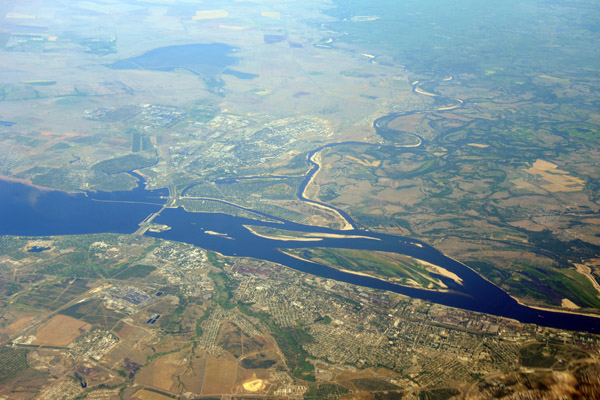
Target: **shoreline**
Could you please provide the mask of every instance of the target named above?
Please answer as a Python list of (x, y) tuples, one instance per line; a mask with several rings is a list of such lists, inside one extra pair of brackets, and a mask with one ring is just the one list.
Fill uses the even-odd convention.
[(600, 319), (600, 315), (596, 314), (587, 313), (574, 311), (575, 310), (568, 310), (555, 308), (545, 307), (541, 306), (529, 305), (525, 303), (520, 299), (514, 296), (507, 292), (506, 292), (509, 296), (515, 300), (519, 305), (526, 307), (543, 311), (556, 312), (558, 313), (571, 314), (582, 316), (591, 317), (595, 318)]
[(20, 183), (43, 191), (56, 191), (66, 193), (71, 193), (73, 192), (69, 192), (58, 189), (46, 187), (34, 184), (31, 181), (31, 179), (25, 179), (9, 177), (2, 175), (0, 175), (0, 180), (2, 180), (8, 182)]
[[(307, 235), (299, 236), (288, 236), (284, 234), (280, 236), (274, 235), (270, 235), (257, 232), (256, 230), (252, 228), (252, 225), (242, 225), (252, 233), (257, 236), (268, 239), (274, 240), (291, 241), (295, 240), (300, 241), (320, 241), (324, 238), (345, 239), (361, 239), (382, 240), (380, 239), (367, 236), (359, 235), (351, 235), (335, 234), (327, 233), (311, 232), (307, 232), (306, 231)], [(289, 231), (292, 232), (297, 232), (295, 231)]]

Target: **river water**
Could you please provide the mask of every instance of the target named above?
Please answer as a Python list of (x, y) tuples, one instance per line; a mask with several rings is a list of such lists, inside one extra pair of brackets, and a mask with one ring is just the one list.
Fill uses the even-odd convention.
[[(230, 256), (249, 257), (275, 262), (304, 272), (338, 281), (395, 292), (449, 306), (511, 318), (524, 322), (565, 329), (600, 333), (600, 319), (587, 316), (539, 310), (520, 305), (506, 293), (464, 265), (447, 257), (432, 247), (409, 238), (375, 233), (363, 230), (338, 230), (308, 226), (278, 219), (278, 222), (267, 222), (217, 213), (190, 213), (181, 208), (167, 208), (153, 222), (170, 226), (171, 230), (146, 234), (154, 237), (188, 243)], [(128, 192), (70, 194), (57, 191), (42, 190), (22, 183), (0, 180), (0, 235), (36, 236), (101, 233), (134, 233), (138, 228), (138, 224), (152, 213), (158, 211), (165, 202), (167, 190), (148, 191), (140, 187)], [(438, 292), (400, 286), (373, 278), (347, 273), (292, 257), (280, 252), (279, 248), (307, 248), (312, 247), (343, 248), (393, 252), (406, 255), (441, 266), (462, 278), (462, 286), (445, 277), (437, 276), (450, 288), (449, 292)], [(325, 238), (319, 242), (285, 241), (264, 238), (252, 234), (244, 225), (264, 226), (299, 232), (316, 232), (343, 235), (360, 235), (368, 238)], [(211, 235), (208, 231), (221, 233), (227, 236)]]

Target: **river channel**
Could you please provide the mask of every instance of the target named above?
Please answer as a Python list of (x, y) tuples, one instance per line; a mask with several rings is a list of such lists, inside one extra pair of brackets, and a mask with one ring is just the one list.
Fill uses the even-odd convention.
[[(448, 306), (510, 318), (523, 322), (562, 329), (600, 333), (600, 318), (578, 314), (536, 309), (522, 305), (497, 286), (491, 283), (463, 264), (446, 256), (431, 246), (410, 238), (376, 233), (359, 228), (354, 220), (345, 211), (305, 197), (305, 189), (320, 167), (313, 157), (325, 148), (344, 145), (364, 145), (404, 147), (420, 147), (424, 141), (416, 135), (387, 128), (387, 123), (402, 114), (396, 113), (376, 119), (374, 127), (381, 137), (397, 134), (407, 134), (416, 138), (415, 144), (404, 145), (386, 144), (370, 144), (359, 142), (332, 143), (318, 148), (308, 154), (307, 159), (310, 168), (299, 187), (297, 194), (299, 199), (333, 211), (346, 221), (345, 229), (340, 230), (304, 225), (256, 212), (271, 221), (243, 218), (221, 213), (188, 212), (181, 208), (165, 208), (154, 218), (153, 223), (168, 225), (171, 229), (163, 232), (145, 232), (146, 235), (190, 244), (231, 256), (256, 258), (281, 264), (317, 276), (366, 287), (390, 291)], [(70, 193), (42, 189), (20, 182), (0, 180), (0, 235), (39, 236), (103, 233), (132, 233), (137, 231), (140, 223), (163, 208), (168, 198), (168, 189), (144, 190), (141, 176), (137, 175), (140, 185), (131, 191)], [(447, 285), (447, 291), (435, 291), (402, 286), (371, 277), (349, 273), (287, 255), (279, 249), (316, 248), (314, 247), (358, 249), (403, 254), (441, 267), (459, 276), (463, 280), (459, 283), (440, 275), (434, 275)], [(245, 226), (260, 226), (306, 233), (323, 234), (319, 241), (281, 240), (255, 235)]]
[[(309, 226), (282, 220), (268, 222), (217, 213), (190, 213), (181, 208), (166, 208), (153, 222), (171, 226), (169, 231), (145, 233), (150, 236), (192, 244), (230, 256), (249, 257), (275, 262), (311, 274), (361, 286), (391, 291), (449, 306), (511, 318), (524, 322), (564, 329), (600, 333), (600, 319), (588, 316), (540, 310), (520, 305), (506, 293), (464, 265), (450, 258), (428, 245), (409, 238), (375, 233), (363, 230), (339, 230)], [(0, 180), (0, 235), (39, 236), (102, 233), (133, 233), (147, 216), (159, 210), (166, 201), (167, 190), (149, 191), (140, 187), (128, 192), (70, 194), (65, 192), (44, 190), (22, 183)], [(438, 276), (451, 290), (444, 292), (432, 291), (400, 286), (377, 279), (348, 273), (286, 255), (278, 250), (282, 248), (307, 248), (312, 247), (363, 249), (404, 254), (442, 267), (458, 275), (462, 280), (462, 286), (442, 276)], [(244, 225), (262, 226), (292, 231), (342, 235), (336, 238), (326, 237), (314, 242), (269, 239), (252, 234)], [(358, 234), (363, 238), (343, 237)]]

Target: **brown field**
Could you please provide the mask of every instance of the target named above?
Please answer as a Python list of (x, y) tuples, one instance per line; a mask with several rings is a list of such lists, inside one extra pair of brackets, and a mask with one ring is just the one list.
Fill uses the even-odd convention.
[(238, 326), (232, 323), (227, 322), (222, 325), (217, 338), (217, 344), (230, 353), (236, 358), (238, 358), (264, 351), (271, 347), (270, 343), (263, 337), (249, 337), (240, 330)]
[(17, 320), (4, 328), (4, 331), (10, 334), (16, 334), (31, 321), (35, 318), (32, 316), (25, 316), (27, 317), (22, 317)]
[(122, 339), (127, 338), (134, 328), (135, 327), (126, 323), (123, 323), (121, 328), (118, 330), (117, 335)]
[(545, 191), (532, 184), (529, 183), (520, 178), (511, 181), (516, 187), (518, 189), (532, 191), (530, 192), (542, 194), (547, 192), (545, 192)]
[(561, 301), (561, 306), (562, 308), (573, 309), (579, 309), (580, 307), (570, 300), (566, 298), (563, 298)]
[(399, 117), (393, 120), (388, 123), (388, 128), (397, 130), (413, 132), (416, 127), (420, 125), (422, 121), (424, 116), (420, 114), (414, 114), (412, 115)]
[(472, 118), (465, 117), (457, 114), (455, 113), (444, 113), (444, 114), (440, 116), (445, 119), (456, 120), (462, 121), (464, 122), (468, 122), (472, 121)]
[(64, 315), (57, 315), (37, 329), (35, 341), (31, 344), (42, 345), (65, 347), (81, 334), (90, 330), (91, 329), (91, 325), (83, 321)]
[(189, 367), (184, 374), (180, 376), (181, 381), (185, 386), (187, 390), (193, 393), (202, 393), (202, 386), (204, 379), (206, 363), (206, 359), (203, 354), (199, 355), (202, 352), (198, 349), (195, 349), (195, 355), (191, 359), (190, 369)]
[(600, 218), (587, 218), (582, 220), (583, 223), (590, 224), (600, 225)]
[(244, 354), (243, 344), (245, 339), (248, 338), (243, 336), (245, 336), (237, 326), (229, 322), (222, 324), (222, 325), (217, 338), (217, 343), (227, 351), (231, 353), (234, 357), (238, 358)]
[(148, 366), (144, 368), (137, 374), (135, 379), (136, 383), (147, 386), (149, 386), (166, 391), (172, 391), (174, 383), (174, 377), (183, 371), (186, 367), (181, 353), (173, 353), (157, 358)]
[(513, 226), (531, 231), (539, 232), (544, 230), (546, 227), (542, 225), (536, 224), (535, 222), (528, 220), (521, 220), (519, 221), (509, 222), (510, 225)]
[(61, 133), (55, 132), (43, 131), (39, 134), (44, 137), (54, 138), (63, 140), (66, 139), (70, 139), (75, 138), (81, 136), (88, 136), (90, 135), (80, 133), (78, 132), (67, 132)]
[(578, 178), (568, 175), (568, 172), (558, 169), (556, 165), (550, 162), (538, 159), (530, 169), (523, 170), (533, 175), (539, 175), (548, 184), (541, 185), (541, 188), (551, 192), (571, 192), (583, 190), (585, 184), (584, 181)]
[(350, 160), (358, 163), (364, 166), (369, 167), (377, 167), (381, 164), (381, 160), (370, 161), (366, 160), (362, 160), (358, 158), (348, 155), (344, 156)]
[(202, 394), (222, 394), (231, 393), (237, 376), (237, 365), (234, 361), (222, 358), (218, 359), (209, 356), (206, 363), (206, 370), (202, 390)]
[[(118, 346), (106, 355), (102, 360), (102, 364), (108, 367), (112, 368), (116, 365), (122, 366), (124, 358), (128, 358), (131, 362), (135, 362), (143, 365), (148, 357), (152, 355), (153, 351), (147, 343), (153, 339), (152, 333), (148, 332), (142, 328), (126, 324), (117, 331), (117, 335), (122, 339)], [(123, 333), (126, 333), (126, 336), (119, 336)]]

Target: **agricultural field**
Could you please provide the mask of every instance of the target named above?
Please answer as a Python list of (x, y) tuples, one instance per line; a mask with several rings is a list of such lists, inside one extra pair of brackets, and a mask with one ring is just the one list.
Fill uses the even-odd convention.
[(62, 307), (81, 295), (88, 290), (87, 285), (88, 281), (84, 279), (74, 278), (69, 279), (64, 279), (57, 283), (53, 283), (43, 284), (17, 297), (17, 303), (37, 309), (41, 308), (44, 309), (55, 310)]
[(35, 334), (35, 339), (30, 343), (35, 345), (46, 346), (65, 347), (80, 335), (90, 330), (91, 325), (83, 321), (63, 315), (56, 315), (46, 323), (38, 328)]

